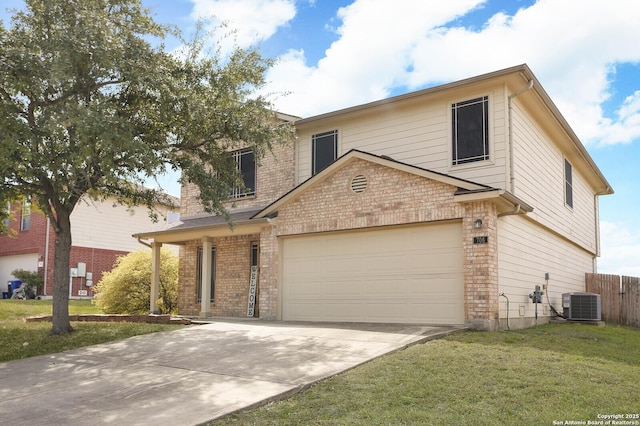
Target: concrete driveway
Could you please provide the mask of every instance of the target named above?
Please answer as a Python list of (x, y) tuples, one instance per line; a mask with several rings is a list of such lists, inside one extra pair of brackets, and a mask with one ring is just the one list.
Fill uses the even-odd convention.
[(414, 325), (301, 323), (223, 320), (169, 332), (156, 333), (70, 351), (0, 364), (0, 424), (11, 425), (190, 425), (201, 424), (234, 411), (293, 393), (318, 381), (349, 369), (374, 358), (410, 345), (444, 336), (457, 328)]

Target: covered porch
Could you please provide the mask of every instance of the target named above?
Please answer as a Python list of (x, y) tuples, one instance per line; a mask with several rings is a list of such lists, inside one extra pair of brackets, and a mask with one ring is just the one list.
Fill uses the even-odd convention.
[[(165, 225), (154, 230), (133, 235), (141, 243), (151, 248), (152, 253), (150, 301), (150, 313), (159, 313), (158, 299), (160, 292), (161, 248), (165, 245), (180, 245), (180, 268), (178, 290), (178, 310), (180, 314), (203, 317), (220, 316), (239, 316), (243, 309), (251, 313), (251, 285), (254, 292), (253, 298), (255, 303), (256, 280), (259, 267), (259, 251), (261, 235), (269, 232), (273, 219), (267, 218), (251, 219), (260, 209), (231, 212), (228, 221), (224, 216), (205, 215), (187, 218), (171, 224)], [(216, 263), (220, 263), (220, 267), (216, 268)]]

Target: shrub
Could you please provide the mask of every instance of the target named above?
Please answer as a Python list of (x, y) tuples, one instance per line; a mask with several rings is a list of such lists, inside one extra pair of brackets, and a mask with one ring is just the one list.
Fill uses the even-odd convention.
[[(101, 279), (94, 288), (95, 295), (93, 302), (107, 314), (147, 314), (150, 310), (151, 266), (151, 251), (142, 249), (119, 257), (112, 271), (104, 273)], [(160, 289), (157, 303), (162, 313), (175, 313), (177, 309), (178, 279), (178, 258), (169, 249), (161, 249), (160, 276)]]

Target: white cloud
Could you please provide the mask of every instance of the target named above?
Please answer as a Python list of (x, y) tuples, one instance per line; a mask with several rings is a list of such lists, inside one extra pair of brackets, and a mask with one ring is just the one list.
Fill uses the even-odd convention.
[(628, 96), (624, 101), (622, 105), (616, 112), (616, 119), (612, 119), (606, 118), (602, 120), (601, 124), (597, 129), (597, 138), (600, 144), (607, 145), (611, 144), (628, 142), (635, 139), (640, 138), (640, 91), (635, 91), (632, 95)]
[(325, 56), (316, 64), (306, 64), (303, 51), (290, 52), (282, 56), (279, 64), (270, 71), (271, 90), (293, 92), (290, 96), (277, 101), (278, 108), (291, 113), (306, 116), (383, 98), (395, 90), (413, 90), (426, 86), (467, 77), (523, 63), (528, 63), (583, 142), (606, 144), (628, 142), (640, 135), (640, 95), (628, 93), (630, 97), (614, 117), (605, 117), (601, 104), (609, 98), (615, 71), (615, 64), (640, 61), (640, 33), (637, 29), (637, 18), (640, 14), (640, 3), (632, 0), (585, 1), (581, 0), (540, 0), (510, 16), (500, 13), (494, 15), (480, 28), (451, 27), (451, 22), (485, 3), (481, 0), (469, 0), (452, 2), (403, 0), (392, 2), (381, 0), (356, 0), (349, 6), (339, 9), (337, 16), (341, 23), (336, 30), (339, 37), (327, 50)]
[(631, 276), (640, 277), (640, 229), (632, 230), (626, 228), (623, 224), (601, 221), (600, 225), (601, 231), (601, 256), (598, 262), (598, 272)]
[(229, 48), (234, 42), (239, 46), (245, 48), (270, 38), (278, 29), (296, 16), (295, 0), (193, 0), (194, 5), (191, 16), (196, 20), (200, 19), (211, 20), (213, 25), (227, 24), (230, 29), (235, 31), (233, 40), (223, 41), (223, 50)]
[(337, 16), (343, 23), (335, 30), (340, 38), (327, 49), (325, 57), (316, 64), (306, 64), (302, 51), (290, 52), (279, 59), (280, 63), (270, 71), (268, 79), (273, 82), (270, 88), (276, 91), (292, 91), (291, 95), (279, 101), (276, 106), (281, 110), (305, 116), (387, 97), (392, 89), (405, 84), (407, 67), (412, 66), (411, 50), (426, 32), (465, 13), (480, 4), (482, 0), (468, 0), (453, 2), (402, 1), (390, 2), (386, 0), (357, 0), (350, 5), (338, 10)]

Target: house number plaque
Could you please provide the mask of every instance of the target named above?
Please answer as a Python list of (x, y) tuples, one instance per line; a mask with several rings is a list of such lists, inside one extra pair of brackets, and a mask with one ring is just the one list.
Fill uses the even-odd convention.
[(480, 236), (478, 237), (474, 237), (473, 240), (473, 244), (487, 244), (488, 242), (488, 236)]

